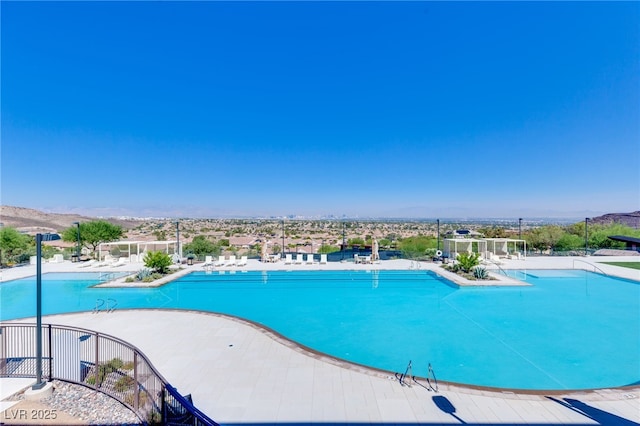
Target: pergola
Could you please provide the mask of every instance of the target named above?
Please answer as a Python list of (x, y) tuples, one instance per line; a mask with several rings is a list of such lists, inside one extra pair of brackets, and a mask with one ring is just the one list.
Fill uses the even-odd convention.
[(487, 251), (497, 256), (505, 257), (515, 253), (520, 253), (526, 258), (526, 240), (503, 238), (486, 238), (484, 239), (487, 243)]
[(484, 239), (462, 238), (452, 238), (450, 239), (444, 239), (443, 251), (443, 255), (451, 259), (456, 259), (458, 254), (463, 252), (472, 253), (478, 253), (484, 256), (487, 250), (487, 244)]
[(107, 242), (99, 244), (98, 248), (99, 260), (101, 261), (103, 257), (103, 251), (109, 254), (114, 247), (118, 248), (121, 253), (127, 253), (124, 257), (128, 257), (132, 262), (137, 261), (142, 261), (142, 256), (149, 251), (162, 251), (169, 255), (170, 254), (175, 254), (176, 252), (177, 241), (130, 241), (124, 240), (122, 241)]

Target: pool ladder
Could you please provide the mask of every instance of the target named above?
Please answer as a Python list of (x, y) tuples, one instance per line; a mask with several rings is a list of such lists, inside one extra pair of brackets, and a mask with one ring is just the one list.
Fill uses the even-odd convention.
[(410, 384), (405, 381), (406, 377), (413, 374), (412, 373), (412, 361), (410, 360), (403, 374), (396, 373), (395, 375), (399, 382), (401, 386), (406, 386), (410, 387)]
[[(407, 377), (411, 377), (411, 380), (421, 386), (426, 387), (419, 383), (416, 378), (413, 374), (412, 367), (412, 361), (410, 360), (403, 374), (396, 373), (395, 376), (398, 380), (401, 386), (411, 387), (410, 383), (406, 381)], [(438, 383), (433, 369), (431, 363), (428, 363), (428, 369), (426, 379), (428, 385), (427, 390), (432, 391), (438, 393)]]
[(438, 383), (433, 369), (431, 364), (429, 362), (428, 367), (427, 382), (429, 386), (430, 390), (432, 390), (437, 393), (438, 393)]
[(95, 314), (99, 313), (102, 309), (104, 306), (104, 310), (108, 313), (110, 313), (114, 311), (117, 305), (117, 301), (115, 299), (109, 298), (107, 299), (98, 299), (96, 300), (96, 304), (93, 310), (94, 315)]

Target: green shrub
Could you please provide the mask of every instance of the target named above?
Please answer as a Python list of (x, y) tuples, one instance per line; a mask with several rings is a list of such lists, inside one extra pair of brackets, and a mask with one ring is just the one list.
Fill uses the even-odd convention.
[(472, 269), (474, 277), (479, 280), (485, 280), (489, 278), (488, 272), (485, 267), (481, 266), (477, 266)]
[(463, 272), (467, 273), (471, 272), (472, 269), (480, 264), (480, 253), (472, 253), (464, 252), (458, 254), (456, 259), (458, 264), (460, 268)]
[(115, 384), (114, 389), (118, 392), (124, 392), (132, 388), (135, 383), (135, 380), (131, 377), (127, 375), (125, 375), (118, 379)]
[(141, 281), (145, 280), (143, 279), (151, 275), (152, 271), (150, 269), (146, 268), (143, 269), (137, 272), (136, 276), (136, 280)]
[(106, 364), (106, 365), (114, 371), (120, 368), (124, 365), (124, 362), (119, 358), (113, 358), (113, 359)]
[(152, 269), (152, 270), (161, 274), (165, 274), (168, 270), (168, 267), (172, 264), (172, 260), (170, 256), (164, 252), (158, 251), (150, 251), (145, 255), (144, 260), (145, 266)]
[[(139, 407), (143, 407), (144, 406), (149, 402), (150, 398), (149, 394), (145, 391), (140, 391), (139, 394)], [(125, 403), (131, 406), (134, 406), (135, 393), (130, 393), (125, 395), (124, 400)]]
[(120, 358), (115, 358), (107, 362), (97, 366), (97, 372), (87, 376), (85, 382), (90, 385), (102, 384), (107, 375), (123, 367), (124, 363)]
[(457, 264), (451, 264), (448, 268), (450, 271), (456, 273), (460, 271), (461, 269), (459, 265)]
[(157, 425), (162, 424), (162, 417), (159, 411), (152, 411), (148, 413), (147, 420), (150, 425)]
[(427, 257), (432, 257), (435, 253), (437, 242), (436, 238), (429, 236), (419, 235), (405, 238), (399, 241), (399, 247), (404, 257), (410, 259), (417, 259)]

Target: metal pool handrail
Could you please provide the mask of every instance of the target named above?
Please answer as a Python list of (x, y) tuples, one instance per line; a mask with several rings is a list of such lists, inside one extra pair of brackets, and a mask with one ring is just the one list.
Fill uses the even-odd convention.
[[(104, 393), (116, 399), (128, 407), (146, 424), (185, 424), (203, 426), (218, 426), (218, 424), (195, 407), (189, 397), (182, 396), (155, 368), (144, 354), (136, 347), (116, 337), (81, 328), (61, 325), (42, 324), (42, 378), (50, 381), (56, 379), (82, 385)], [(36, 377), (36, 324), (0, 323), (0, 377)]]
[(573, 269), (577, 269), (575, 267), (575, 262), (581, 262), (586, 264), (594, 268), (594, 270), (596, 270), (603, 274), (603, 275), (607, 275), (604, 271), (595, 265), (589, 262), (579, 259), (573, 259)]
[(508, 275), (504, 269), (502, 268), (501, 267), (498, 263), (494, 261), (489, 259), (485, 259), (486, 262), (489, 263), (490, 263), (498, 268), (500, 272), (501, 272), (506, 276), (508, 277)]

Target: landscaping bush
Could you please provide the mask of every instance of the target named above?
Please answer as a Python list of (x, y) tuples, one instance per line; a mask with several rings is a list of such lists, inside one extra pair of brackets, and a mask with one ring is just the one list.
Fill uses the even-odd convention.
[(164, 252), (158, 251), (148, 251), (144, 258), (144, 262), (145, 266), (160, 274), (166, 274), (170, 265), (172, 264), (172, 260), (170, 256)]
[(464, 272), (467, 273), (471, 272), (472, 269), (480, 264), (480, 257), (479, 253), (470, 253), (464, 252), (458, 254), (456, 259), (460, 269)]
[(481, 266), (477, 266), (472, 269), (474, 277), (479, 280), (485, 280), (489, 278), (488, 272), (485, 267)]

